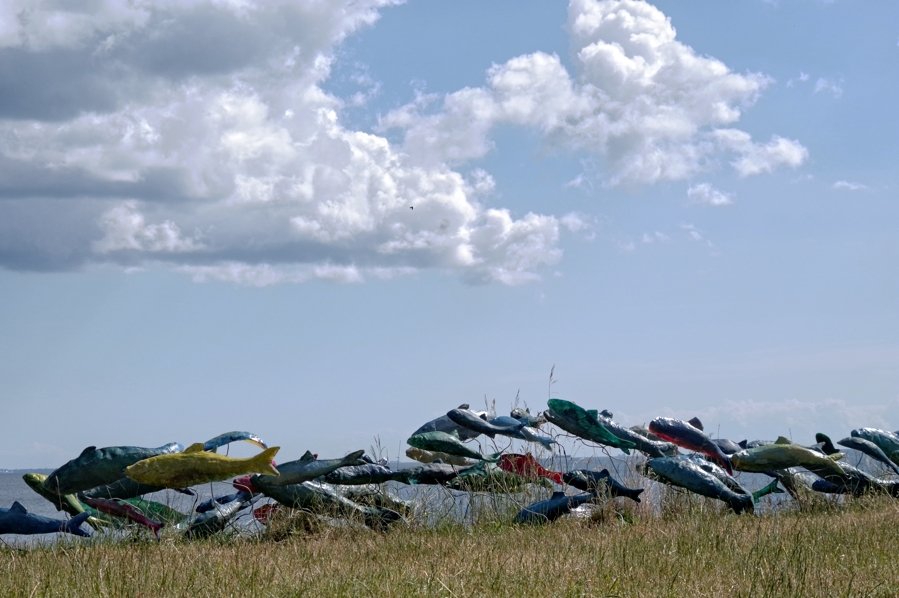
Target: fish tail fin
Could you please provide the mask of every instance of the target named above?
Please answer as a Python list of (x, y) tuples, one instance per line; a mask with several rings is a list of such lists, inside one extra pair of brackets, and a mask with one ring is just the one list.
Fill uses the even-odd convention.
[(90, 537), (90, 533), (81, 529), (80, 527), (82, 523), (86, 522), (90, 515), (88, 512), (82, 512), (66, 521), (61, 531), (78, 536), (86, 537)]
[(778, 480), (774, 479), (764, 487), (756, 491), (751, 494), (754, 502), (756, 502), (761, 498), (769, 494), (776, 493), (784, 493), (778, 486)]
[(280, 473), (274, 465), (274, 459), (280, 448), (278, 445), (274, 447), (271, 447), (263, 451), (253, 458), (253, 463), (257, 469), (257, 473), (264, 473), (276, 476), (280, 475)]
[(632, 492), (628, 493), (628, 498), (630, 498), (639, 504), (641, 501), (640, 494), (644, 493), (645, 488), (639, 488), (637, 489), (633, 489)]
[(745, 512), (754, 513), (754, 503), (752, 495), (737, 495), (737, 498), (730, 503), (731, 507), (736, 514), (741, 514)]

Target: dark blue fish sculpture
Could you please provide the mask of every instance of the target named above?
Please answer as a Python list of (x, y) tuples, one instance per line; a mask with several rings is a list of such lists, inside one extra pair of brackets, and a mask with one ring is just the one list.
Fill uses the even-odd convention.
[(56, 533), (61, 532), (83, 537), (89, 537), (90, 533), (79, 528), (91, 515), (87, 512), (83, 512), (67, 520), (59, 520), (29, 513), (26, 508), (17, 501), (14, 501), (10, 508), (0, 508), (0, 534), (21, 534), (26, 535)]

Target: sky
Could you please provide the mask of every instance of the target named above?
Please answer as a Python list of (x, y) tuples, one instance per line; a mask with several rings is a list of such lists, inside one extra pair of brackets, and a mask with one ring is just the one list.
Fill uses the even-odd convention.
[(0, 468), (56, 467), (89, 446), (188, 444), (231, 430), (248, 430), (281, 449), (279, 461), (297, 458), (307, 449), (330, 458), (361, 448), (400, 458), (408, 436), (421, 424), (463, 403), (505, 414), (515, 405), (542, 411), (551, 395), (610, 412), (624, 425), (645, 424), (655, 417), (700, 418), (713, 437), (811, 441), (818, 430), (840, 439), (857, 427), (899, 428), (899, 118), (899, 5), (889, 0), (696, 1), (395, 0), (191, 0), (58, 2), (9, 0), (0, 8)]

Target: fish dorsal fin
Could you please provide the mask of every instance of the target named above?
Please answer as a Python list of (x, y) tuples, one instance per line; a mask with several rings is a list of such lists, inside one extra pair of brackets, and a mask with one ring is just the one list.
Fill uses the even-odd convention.
[(785, 445), (792, 444), (792, 442), (788, 439), (787, 438), (782, 436), (778, 436), (778, 437), (774, 443), (775, 444), (781, 445)]
[(355, 461), (361, 459), (364, 454), (364, 450), (361, 449), (348, 454), (343, 458), (346, 460)]
[(79, 457), (85, 457), (92, 453), (93, 453), (97, 450), (96, 446), (91, 445), (87, 447), (80, 453)]
[(458, 409), (462, 409), (465, 410), (470, 409), (470, 405), (467, 403), (463, 403), (458, 406)]
[(595, 409), (590, 409), (585, 411), (590, 418), (594, 419), (598, 419), (598, 411)]
[(737, 443), (741, 448), (746, 449), (748, 445), (748, 440), (746, 439), (744, 439)]
[(844, 453), (838, 451), (838, 452), (833, 453), (826, 456), (834, 461), (837, 461), (842, 459), (844, 455)]
[(191, 453), (204, 452), (204, 443), (194, 443), (185, 449), (184, 453)]
[(303, 462), (311, 462), (316, 460), (316, 456), (308, 450), (301, 456), (300, 461)]
[(606, 409), (604, 409), (599, 413), (604, 417), (609, 419), (613, 419), (613, 413)]
[(698, 417), (694, 417), (687, 421), (687, 423), (688, 423), (694, 427), (702, 431), (704, 431), (704, 427), (701, 421)]
[(485, 413), (483, 413), (479, 415), (480, 419), (487, 421), (488, 419), (487, 414)]
[(557, 499), (562, 497), (565, 496), (565, 492), (556, 490), (558, 491), (554, 491), (551, 497), (551, 499)]
[(27, 509), (23, 505), (17, 501), (14, 501), (10, 508), (10, 512), (11, 511), (23, 514), (27, 514)]

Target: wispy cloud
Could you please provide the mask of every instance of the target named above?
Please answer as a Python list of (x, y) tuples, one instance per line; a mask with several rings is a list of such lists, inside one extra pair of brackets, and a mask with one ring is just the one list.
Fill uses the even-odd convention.
[(858, 182), (843, 180), (839, 180), (832, 184), (833, 189), (837, 190), (856, 191), (860, 191), (867, 190), (868, 186), (862, 183)]
[(687, 196), (691, 203), (717, 207), (726, 206), (733, 204), (733, 195), (720, 191), (708, 183), (698, 183), (689, 187), (687, 191)]

